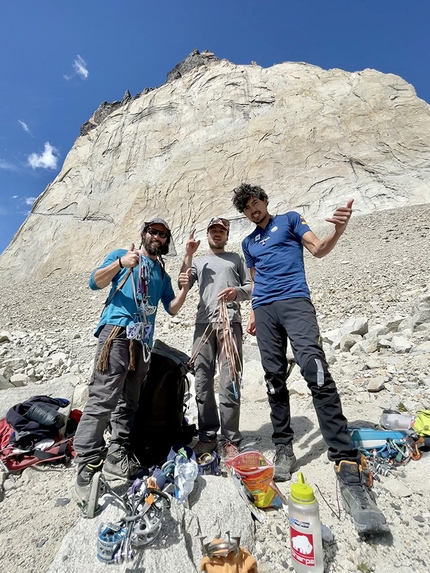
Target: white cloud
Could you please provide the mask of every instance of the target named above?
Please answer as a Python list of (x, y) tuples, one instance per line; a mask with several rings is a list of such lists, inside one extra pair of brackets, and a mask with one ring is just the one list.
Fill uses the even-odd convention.
[(25, 132), (31, 135), (32, 135), (31, 131), (26, 123), (20, 120), (18, 120), (18, 121), (22, 127)]
[(35, 197), (25, 197), (24, 200), (25, 204), (30, 206), (33, 205), (33, 204), (37, 198)]
[(18, 171), (18, 169), (15, 165), (8, 162), (4, 160), (0, 159), (0, 169), (2, 169), (12, 171)]
[(89, 77), (89, 72), (85, 60), (79, 55), (76, 56), (78, 57), (74, 60), (73, 67), (74, 73), (70, 75), (66, 75), (62, 76), (67, 80), (71, 80), (75, 75), (78, 75), (81, 79), (85, 80)]
[(89, 72), (86, 66), (87, 66), (85, 60), (78, 55), (76, 60), (75, 61), (73, 66), (75, 70), (76, 73), (83, 79), (87, 79), (88, 75), (89, 77)]
[(18, 199), (18, 195), (14, 195), (13, 197), (12, 195), (12, 199)]
[(55, 147), (51, 146), (49, 142), (46, 142), (45, 144), (43, 153), (40, 154), (34, 153), (28, 156), (28, 164), (34, 169), (38, 168), (49, 169), (56, 169), (58, 161), (58, 151)]

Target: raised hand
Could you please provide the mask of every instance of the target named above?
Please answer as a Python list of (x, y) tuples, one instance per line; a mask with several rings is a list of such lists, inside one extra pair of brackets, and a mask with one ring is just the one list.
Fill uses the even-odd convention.
[(192, 269), (188, 268), (185, 272), (181, 272), (179, 275), (178, 280), (179, 287), (188, 290), (190, 285), (189, 286), (189, 281), (191, 274)]
[(336, 231), (340, 232), (344, 231), (348, 223), (352, 213), (352, 206), (355, 199), (349, 199), (347, 203), (346, 207), (338, 207), (335, 211), (332, 217), (326, 219), (327, 222), (332, 223), (336, 226)]
[(191, 233), (185, 247), (186, 252), (186, 256), (187, 255), (192, 257), (195, 253), (197, 250), (199, 246), (201, 241), (199, 239), (198, 242), (195, 238), (195, 228)]
[(135, 246), (134, 243), (133, 243), (128, 251), (125, 255), (121, 257), (121, 260), (123, 267), (132, 268), (136, 267), (139, 262), (139, 251), (135, 250)]

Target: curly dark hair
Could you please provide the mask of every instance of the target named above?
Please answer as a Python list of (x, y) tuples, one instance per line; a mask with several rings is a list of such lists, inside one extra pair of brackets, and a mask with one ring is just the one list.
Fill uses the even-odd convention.
[(255, 197), (260, 200), (268, 199), (266, 192), (259, 186), (253, 186), (247, 183), (243, 183), (232, 191), (234, 195), (232, 201), (235, 208), (241, 213), (243, 213), (247, 203), (250, 199)]

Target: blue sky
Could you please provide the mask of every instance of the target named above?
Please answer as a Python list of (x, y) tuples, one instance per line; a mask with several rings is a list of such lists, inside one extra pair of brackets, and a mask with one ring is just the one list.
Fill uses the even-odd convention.
[(357, 71), (367, 68), (398, 74), (414, 86), (419, 97), (430, 103), (430, 36), (429, 32), (430, 4), (429, 0), (223, 0), (200, 2), (192, 0), (75, 0), (68, 2), (49, 0), (0, 0), (0, 253), (4, 250), (28, 214), (34, 201), (59, 172), (65, 157), (79, 134), (79, 128), (103, 101), (121, 100), (126, 89), (134, 96), (145, 88), (162, 85), (169, 71), (195, 48), (210, 51), (237, 64), (248, 64), (254, 61), (265, 68), (284, 61), (303, 61), (327, 69), (336, 67), (349, 71)]

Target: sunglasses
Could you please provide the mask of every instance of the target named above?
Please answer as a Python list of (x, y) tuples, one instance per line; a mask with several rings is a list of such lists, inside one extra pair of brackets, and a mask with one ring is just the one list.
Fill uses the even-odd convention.
[(146, 229), (147, 234), (148, 233), (152, 236), (156, 236), (158, 235), (161, 239), (165, 239), (169, 237), (169, 232), (161, 231), (157, 229), (151, 228)]
[(227, 227), (228, 230), (230, 226), (230, 222), (228, 219), (217, 217), (213, 217), (215, 218), (212, 218), (208, 226), (208, 228), (211, 226), (218, 224), (220, 224), (226, 227)]

